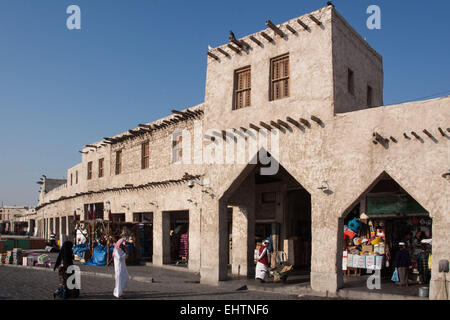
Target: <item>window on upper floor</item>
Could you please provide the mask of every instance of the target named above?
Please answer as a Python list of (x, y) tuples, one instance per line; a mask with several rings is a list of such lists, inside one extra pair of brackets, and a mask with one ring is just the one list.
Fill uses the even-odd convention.
[(141, 169), (145, 169), (149, 168), (149, 141), (142, 143), (141, 148)]
[(271, 101), (284, 98), (289, 96), (289, 53), (278, 57), (271, 60), (270, 81), (270, 99)]
[(243, 68), (235, 71), (234, 82), (234, 98), (233, 109), (240, 109), (245, 107), (249, 107), (251, 104), (251, 70), (250, 66)]
[(104, 158), (100, 158), (102, 159), (99, 159), (98, 164), (99, 169), (98, 173), (98, 177), (100, 178), (104, 176)]
[(76, 171), (76, 178), (75, 176), (76, 180), (75, 178), (76, 184), (78, 184), (78, 171)]
[(88, 161), (87, 168), (87, 180), (93, 179), (92, 178), (92, 171), (93, 167), (92, 169), (93, 165), (91, 164), (93, 164), (91, 160), (89, 163)]
[(347, 83), (348, 91), (350, 94), (354, 95), (354, 72), (350, 69), (348, 69), (347, 79)]
[(368, 108), (373, 107), (373, 90), (371, 86), (369, 85), (367, 85), (367, 106), (370, 107)]
[(177, 131), (173, 133), (172, 138), (172, 163), (175, 163), (181, 161), (182, 157), (182, 133), (181, 131)]
[(71, 172), (70, 177), (70, 184), (72, 187), (73, 181), (73, 175)]
[(122, 173), (122, 151), (120, 150), (121, 151), (116, 151), (116, 157), (115, 170), (115, 174), (117, 175)]

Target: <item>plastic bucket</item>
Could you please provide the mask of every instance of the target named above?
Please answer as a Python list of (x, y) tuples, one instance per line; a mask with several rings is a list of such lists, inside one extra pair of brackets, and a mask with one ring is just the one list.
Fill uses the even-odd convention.
[(429, 293), (429, 288), (427, 287), (419, 287), (419, 297), (428, 297)]

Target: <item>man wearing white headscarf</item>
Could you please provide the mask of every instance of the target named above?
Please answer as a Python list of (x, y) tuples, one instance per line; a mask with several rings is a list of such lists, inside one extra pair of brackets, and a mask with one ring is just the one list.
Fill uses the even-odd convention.
[(129, 275), (127, 271), (126, 265), (126, 261), (127, 253), (128, 249), (126, 245), (126, 241), (123, 237), (116, 242), (114, 246), (113, 255), (114, 260), (115, 276), (115, 286), (113, 294), (117, 298), (121, 298), (124, 290), (129, 281)]
[(260, 247), (258, 256), (257, 261), (255, 275), (255, 279), (259, 279), (261, 283), (264, 283), (269, 269), (269, 265), (268, 254), (267, 248), (269, 244), (269, 242), (267, 239), (263, 241), (263, 245)]

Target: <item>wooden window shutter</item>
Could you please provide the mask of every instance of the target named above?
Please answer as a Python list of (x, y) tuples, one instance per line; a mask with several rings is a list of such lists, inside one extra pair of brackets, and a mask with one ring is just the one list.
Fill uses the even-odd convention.
[(271, 100), (275, 100), (290, 96), (289, 95), (289, 55), (284, 55), (284, 56), (276, 58), (271, 61), (271, 89), (270, 96)]
[(242, 69), (235, 71), (235, 92), (234, 94), (235, 98), (234, 105), (234, 109), (238, 109), (251, 106), (251, 67), (247, 67)]
[(148, 168), (149, 166), (149, 142), (146, 142), (142, 144), (141, 159), (141, 168), (144, 169)]

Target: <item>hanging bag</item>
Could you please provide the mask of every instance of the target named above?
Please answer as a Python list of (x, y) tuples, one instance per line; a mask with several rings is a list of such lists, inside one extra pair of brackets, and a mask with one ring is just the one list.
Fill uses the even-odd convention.
[(391, 281), (395, 282), (399, 282), (398, 271), (399, 270), (395, 269), (392, 276)]

